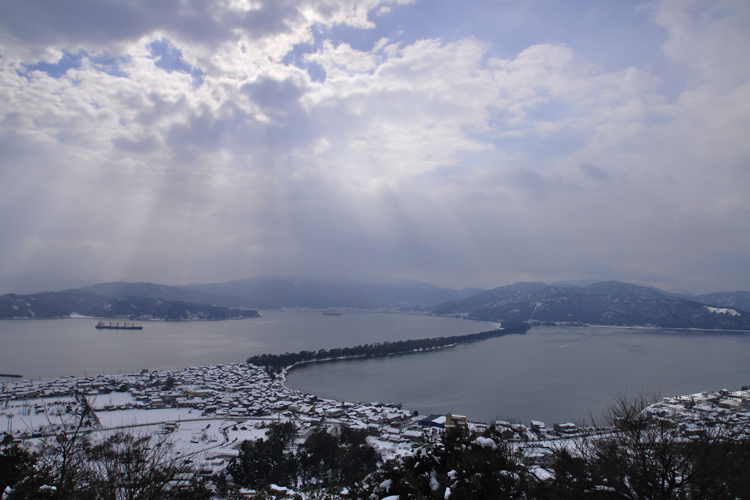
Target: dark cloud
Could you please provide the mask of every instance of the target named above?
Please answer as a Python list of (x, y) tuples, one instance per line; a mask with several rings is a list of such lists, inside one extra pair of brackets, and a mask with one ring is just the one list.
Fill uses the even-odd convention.
[(242, 150), (252, 150), (254, 146), (261, 142), (261, 129), (254, 118), (231, 104), (226, 104), (217, 113), (205, 106), (193, 112), (184, 120), (171, 126), (166, 134), (166, 142), (177, 160), (190, 162), (201, 161), (197, 154), (225, 149), (234, 151), (238, 153)]
[(252, 83), (245, 84), (241, 90), (247, 94), (252, 101), (264, 109), (280, 112), (291, 110), (299, 107), (299, 100), (304, 93), (304, 89), (299, 86), (289, 78), (281, 81), (267, 77), (262, 77)]
[(146, 94), (136, 93), (129, 93), (118, 96), (120, 101), (127, 110), (135, 112), (135, 120), (137, 124), (145, 126), (153, 126), (161, 120), (170, 117), (179, 116), (190, 111), (187, 96), (181, 95), (173, 100), (169, 100), (159, 93), (154, 88), (152, 91)]
[[(336, 117), (327, 117), (325, 113), (312, 115), (299, 103), (306, 90), (291, 79), (279, 80), (268, 77), (262, 77), (254, 82), (243, 85), (236, 100), (228, 101), (216, 109), (202, 106), (186, 114), (174, 109), (183, 118), (169, 127), (166, 133), (166, 142), (175, 157), (184, 162), (193, 163), (202, 161), (199, 155), (210, 152), (223, 151), (252, 160), (247, 167), (254, 169), (266, 169), (286, 163), (285, 157), (296, 149), (308, 146), (326, 131), (330, 131), (328, 120)], [(152, 104), (163, 110), (159, 113), (151, 109), (143, 112), (146, 117), (167, 113), (174, 105), (156, 100)], [(261, 120), (253, 113), (247, 112), (247, 106), (250, 102), (272, 120)]]
[(302, 20), (302, 16), (299, 10), (300, 3), (286, 0), (267, 0), (262, 2), (260, 7), (252, 11), (241, 13), (232, 23), (250, 33), (260, 36), (283, 33), (291, 31), (291, 25), (295, 22)]
[(105, 45), (114, 42), (137, 38), (151, 31), (160, 25), (159, 13), (177, 15), (180, 1), (172, 0), (161, 2), (134, 1), (130, 2), (121, 2), (114, 0), (91, 1), (87, 0), (72, 0), (68, 2), (59, 2), (52, 0), (40, 0), (32, 2), (3, 1), (0, 19), (0, 25), (3, 31), (11, 34), (26, 43), (35, 46), (46, 46), (73, 45), (84, 42)]
[(588, 162), (584, 162), (579, 165), (582, 172), (588, 177), (595, 180), (600, 181), (606, 181), (610, 180), (610, 176), (603, 169), (592, 163)]
[(124, 2), (119, 0), (72, 0), (64, 2), (53, 0), (19, 1), (5, 0), (0, 5), (0, 31), (10, 35), (32, 47), (76, 46), (80, 44), (91, 44), (104, 48), (116, 43), (133, 40), (162, 29), (185, 40), (213, 45), (229, 40), (237, 39), (237, 29), (253, 38), (288, 32), (293, 23), (300, 21), (299, 2), (266, 0), (257, 8), (248, 12), (222, 11), (218, 2), (199, 0), (133, 0)]
[(566, 187), (559, 179), (553, 179), (541, 172), (531, 166), (526, 165), (511, 172), (509, 179), (517, 192), (531, 197), (538, 200), (545, 200), (553, 196), (560, 194)]

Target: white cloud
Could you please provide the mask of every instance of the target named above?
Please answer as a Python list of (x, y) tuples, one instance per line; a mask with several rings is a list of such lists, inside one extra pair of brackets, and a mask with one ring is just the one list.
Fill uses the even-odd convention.
[(649, 5), (654, 21), (668, 31), (669, 37), (663, 47), (664, 53), (673, 60), (689, 68), (695, 72), (694, 76), (699, 83), (710, 83), (719, 87), (723, 86), (723, 78), (728, 78), (730, 85), (738, 80), (747, 81), (750, 77), (750, 67), (747, 63), (744, 49), (750, 42), (750, 4), (741, 1), (727, 0), (712, 1), (704, 0), (663, 0)]
[[(512, 56), (499, 57), (492, 40), (470, 37), (404, 39), (401, 34), (377, 32), (377, 22), (399, 15), (398, 2), (365, 1), (258, 2), (228, 1), (103, 4), (69, 25), (27, 2), (2, 4), (8, 15), (0, 24), (0, 202), (1, 214), (0, 273), (46, 262), (50, 268), (83, 267), (97, 279), (143, 279), (168, 282), (227, 279), (265, 272), (306, 272), (411, 276), (444, 284), (492, 286), (513, 279), (610, 278), (698, 283), (735, 283), (750, 276), (741, 256), (750, 244), (737, 228), (749, 219), (746, 137), (750, 131), (750, 66), (742, 56), (750, 43), (746, 29), (749, 8), (742, 2), (653, 2), (647, 9), (650, 19), (665, 29), (664, 52), (679, 72), (689, 70), (675, 95), (663, 95), (664, 81), (649, 68), (633, 65), (612, 70), (580, 56), (565, 41), (531, 44)], [(722, 252), (734, 259), (741, 272), (714, 267), (716, 278), (699, 277), (695, 266)], [(342, 26), (375, 31), (370, 46), (330, 34)], [(171, 60), (153, 55), (153, 42), (168, 44)], [(304, 65), (317, 64), (326, 75), (313, 81)], [(118, 15), (123, 26), (111, 27)]]

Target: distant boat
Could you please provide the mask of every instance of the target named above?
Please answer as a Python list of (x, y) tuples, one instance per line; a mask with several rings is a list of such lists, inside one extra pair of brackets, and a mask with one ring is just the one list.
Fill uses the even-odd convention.
[(340, 316), (343, 314), (339, 312), (324, 312), (323, 315), (326, 316)]
[(102, 321), (98, 321), (100, 322), (94, 327), (97, 329), (125, 330), (142, 330), (144, 326), (137, 326), (133, 323), (130, 325), (124, 322), (121, 326), (118, 321), (115, 325), (111, 323), (106, 324)]

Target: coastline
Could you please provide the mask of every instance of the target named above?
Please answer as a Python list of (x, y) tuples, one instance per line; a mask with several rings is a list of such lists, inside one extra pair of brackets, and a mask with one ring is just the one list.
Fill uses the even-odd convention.
[(376, 359), (391, 356), (409, 355), (423, 353), (427, 353), (452, 348), (462, 344), (472, 342), (471, 341), (460, 343), (456, 343), (443, 346), (395, 353), (391, 353), (379, 356), (368, 356), (364, 355), (330, 358), (314, 359), (295, 362), (291, 365), (284, 367), (281, 371), (276, 374), (276, 377), (282, 380), (286, 384), (287, 380), (286, 375), (296, 368), (306, 365), (327, 363), (339, 361), (349, 361), (365, 359)]

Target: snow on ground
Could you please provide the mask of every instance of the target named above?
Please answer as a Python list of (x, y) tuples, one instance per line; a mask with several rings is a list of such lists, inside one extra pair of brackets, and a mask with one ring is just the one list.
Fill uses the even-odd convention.
[(393, 442), (386, 440), (381, 437), (377, 438), (373, 436), (369, 436), (366, 441), (379, 451), (383, 457), (384, 460), (386, 460), (401, 456), (409, 456), (413, 454), (413, 446), (411, 443), (397, 442)]
[(89, 403), (95, 411), (104, 410), (106, 406), (111, 405), (116, 407), (118, 406), (133, 405), (137, 402), (129, 392), (113, 392), (108, 394), (102, 394), (89, 398)]
[(64, 423), (71, 423), (75, 421), (75, 417), (71, 412), (78, 406), (73, 397), (57, 397), (55, 398), (39, 398), (8, 402), (5, 406), (0, 409), (0, 417), (5, 416), (6, 426), (2, 429), (9, 429), (26, 435), (30, 435), (49, 431), (51, 425), (59, 426)]
[[(237, 456), (242, 441), (263, 438), (269, 422), (292, 421), (299, 427), (299, 443), (314, 427), (347, 425), (353, 428), (366, 429), (378, 434), (367, 439), (386, 459), (412, 455), (416, 446), (413, 441), (438, 440), (440, 431), (434, 427), (421, 427), (417, 422), (427, 419), (388, 403), (342, 403), (292, 391), (257, 367), (244, 364), (228, 364), (171, 371), (134, 374), (17, 381), (0, 384), (0, 422), (16, 440), (31, 448), (38, 448), (44, 439), (53, 438), (63, 424), (70, 426), (78, 421), (84, 395), (95, 413), (94, 426), (84, 429), (94, 439), (103, 439), (121, 431), (166, 441), (175, 456), (194, 464), (200, 473), (209, 475), (224, 469), (231, 458)], [(717, 393), (702, 393), (665, 399), (649, 408), (652, 413), (674, 416), (696, 428), (707, 418), (719, 415), (741, 423), (750, 422), (750, 391), (721, 391)], [(576, 454), (581, 431), (592, 431), (583, 429), (557, 434), (540, 431), (533, 433), (523, 425), (498, 421), (494, 423), (512, 436), (511, 445), (535, 464), (543, 463), (554, 448), (565, 448)], [(496, 447), (498, 442), (479, 436), (476, 445)], [(469, 422), (469, 428), (480, 433), (487, 426)], [(433, 424), (446, 421), (443, 417), (430, 420)]]
[(176, 408), (165, 408), (163, 409), (152, 409), (146, 410), (136, 409), (132, 409), (109, 411), (97, 411), (96, 414), (100, 422), (104, 428), (114, 428), (133, 427), (180, 421), (200, 418), (201, 412), (185, 408), (180, 409)]

